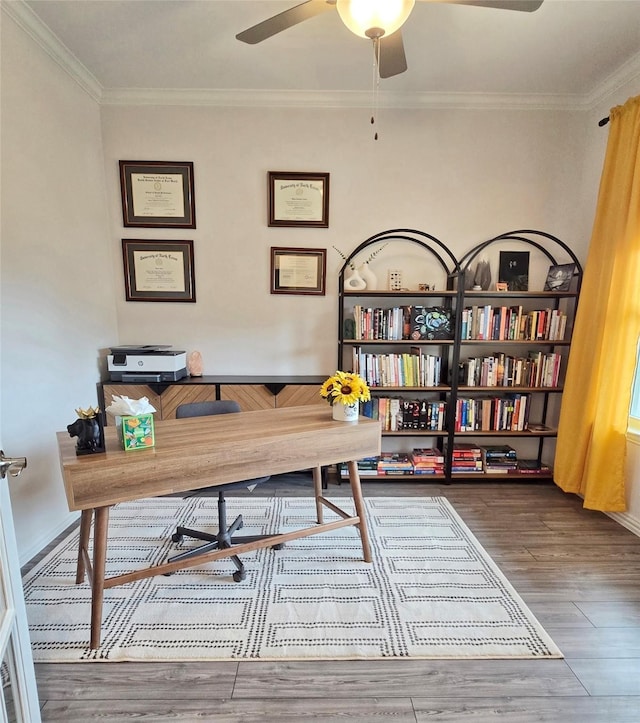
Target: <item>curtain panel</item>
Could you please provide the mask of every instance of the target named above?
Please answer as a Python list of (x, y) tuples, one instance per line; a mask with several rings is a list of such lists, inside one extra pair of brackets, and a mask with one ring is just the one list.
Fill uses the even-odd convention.
[(600, 185), (594, 225), (587, 258), (575, 324), (560, 417), (554, 473), (555, 481), (564, 491), (581, 494), (586, 508), (614, 513), (626, 510), (625, 492), (626, 434), (640, 323), (640, 95), (611, 110), (609, 135)]

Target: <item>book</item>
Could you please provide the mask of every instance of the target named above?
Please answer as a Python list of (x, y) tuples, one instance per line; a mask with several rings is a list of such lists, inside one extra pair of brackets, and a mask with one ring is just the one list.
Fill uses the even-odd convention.
[(518, 462), (518, 472), (521, 474), (540, 474), (547, 475), (551, 473), (551, 468), (544, 463), (538, 463), (538, 459), (520, 459)]
[(551, 431), (551, 427), (541, 423), (528, 423), (526, 429), (531, 432), (540, 432)]
[(530, 251), (500, 251), (499, 258), (499, 281), (507, 283), (509, 291), (527, 291), (529, 280), (529, 263)]
[(399, 453), (383, 452), (378, 459), (377, 466), (378, 473), (393, 471), (413, 471), (413, 465), (410, 456), (405, 453)]
[(569, 291), (571, 287), (571, 283), (576, 270), (576, 263), (567, 263), (569, 264), (550, 265), (544, 287), (544, 291)]
[(413, 464), (416, 465), (423, 463), (438, 464), (444, 463), (444, 454), (435, 448), (414, 448), (412, 451), (411, 456)]

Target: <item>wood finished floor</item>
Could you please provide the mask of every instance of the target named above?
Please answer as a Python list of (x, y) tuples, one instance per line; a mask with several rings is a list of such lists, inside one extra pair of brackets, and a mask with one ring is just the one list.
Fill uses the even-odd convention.
[[(364, 496), (446, 496), (564, 653), (564, 660), (489, 660), (431, 661), (409, 660), (325, 662), (119, 663), (36, 664), (36, 673), (44, 723), (89, 723), (93, 721), (201, 721), (259, 723), (308, 720), (325, 721), (472, 722), (638, 723), (640, 719), (640, 539), (603, 514), (584, 510), (578, 498), (566, 495), (552, 484), (454, 484), (363, 482)], [(309, 479), (292, 475), (274, 479), (253, 494), (287, 496), (310, 494)], [(347, 496), (350, 486), (331, 484), (327, 496)]]

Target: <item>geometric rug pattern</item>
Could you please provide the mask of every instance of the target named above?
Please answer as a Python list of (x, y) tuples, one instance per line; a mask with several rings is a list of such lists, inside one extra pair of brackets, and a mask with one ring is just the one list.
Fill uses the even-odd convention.
[[(90, 590), (88, 583), (74, 585), (79, 532), (74, 531), (23, 578), (34, 661), (39, 662), (108, 661), (318, 660), (411, 658), (436, 659), (525, 658), (560, 658), (562, 654), (447, 500), (443, 497), (365, 498), (373, 562), (364, 563), (358, 531), (352, 526), (288, 542), (281, 550), (262, 549), (243, 555), (248, 577), (238, 584), (232, 580), (233, 563), (223, 559), (166, 576), (157, 576), (105, 590), (101, 648), (89, 650)], [(116, 505), (110, 514), (107, 576), (118, 574), (165, 561), (168, 556), (197, 543), (187, 539), (178, 546), (170, 540), (176, 524), (215, 531), (217, 517), (216, 498), (150, 498)], [(314, 498), (258, 497), (227, 498), (228, 520), (241, 512), (245, 521), (241, 534), (286, 532), (315, 522)], [(352, 512), (352, 501), (340, 497), (333, 502)], [(337, 517), (330, 509), (324, 508), (325, 523)]]

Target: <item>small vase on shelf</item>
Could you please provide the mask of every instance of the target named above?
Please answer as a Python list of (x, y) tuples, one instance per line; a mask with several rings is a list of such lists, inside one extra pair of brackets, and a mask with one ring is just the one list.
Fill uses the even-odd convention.
[(359, 414), (359, 405), (358, 402), (350, 404), (334, 403), (332, 406), (332, 418), (336, 421), (357, 421)]
[(377, 278), (371, 269), (368, 262), (364, 262), (359, 268), (358, 271), (361, 278), (365, 281), (367, 290), (375, 290), (377, 287)]
[(344, 283), (344, 288), (347, 290), (361, 290), (365, 289), (367, 285), (364, 279), (360, 275), (357, 269), (350, 269), (349, 272), (345, 272)]

